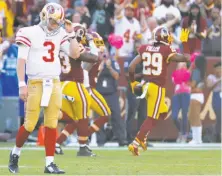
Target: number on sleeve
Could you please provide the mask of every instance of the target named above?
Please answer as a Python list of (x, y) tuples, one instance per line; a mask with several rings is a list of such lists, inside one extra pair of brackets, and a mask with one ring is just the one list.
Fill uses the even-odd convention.
[(143, 74), (147, 75), (151, 75), (158, 76), (162, 73), (162, 61), (163, 59), (161, 54), (159, 53), (153, 53), (153, 54), (146, 52), (145, 51), (142, 55), (143, 63)]
[(48, 48), (48, 52), (49, 56), (43, 56), (43, 60), (46, 62), (53, 62), (54, 60), (54, 53), (55, 47), (54, 43), (53, 43), (49, 41), (45, 41), (43, 45)]
[(60, 51), (59, 56), (62, 62), (61, 63), (61, 67), (62, 73), (67, 74), (71, 71), (71, 66), (69, 58), (70, 57), (63, 52), (61, 52)]

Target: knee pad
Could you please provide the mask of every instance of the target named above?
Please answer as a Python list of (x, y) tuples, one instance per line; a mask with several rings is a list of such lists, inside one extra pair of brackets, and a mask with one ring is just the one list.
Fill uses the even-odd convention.
[(25, 122), (24, 125), (25, 130), (31, 133), (31, 131), (32, 133), (35, 128), (36, 124), (34, 124), (30, 122)]
[(50, 128), (57, 128), (58, 123), (58, 119), (56, 118), (57, 119), (53, 119), (45, 121), (44, 126)]

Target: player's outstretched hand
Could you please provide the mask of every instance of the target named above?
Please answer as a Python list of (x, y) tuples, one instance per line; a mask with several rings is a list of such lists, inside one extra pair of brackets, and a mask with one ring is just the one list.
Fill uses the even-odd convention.
[(180, 38), (181, 42), (187, 42), (189, 37), (189, 33), (190, 33), (189, 29), (185, 28), (182, 28)]
[(28, 93), (27, 86), (23, 86), (19, 88), (19, 95), (20, 99), (24, 101), (25, 103), (27, 100)]

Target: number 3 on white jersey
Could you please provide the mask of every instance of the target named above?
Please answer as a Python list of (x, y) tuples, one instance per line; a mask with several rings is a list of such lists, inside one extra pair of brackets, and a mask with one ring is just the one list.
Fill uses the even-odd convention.
[(146, 52), (145, 51), (142, 55), (143, 65), (143, 73), (144, 75), (148, 75), (159, 76), (162, 72), (162, 62), (163, 58), (161, 54), (159, 53), (153, 53), (153, 54)]

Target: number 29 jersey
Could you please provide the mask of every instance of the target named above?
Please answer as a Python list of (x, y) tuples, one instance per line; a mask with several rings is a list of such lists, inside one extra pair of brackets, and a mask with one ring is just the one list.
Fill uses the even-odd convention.
[(27, 47), (29, 48), (27, 58), (23, 58), (21, 59), (26, 59), (26, 72), (29, 78), (33, 79), (52, 78), (56, 78), (58, 79), (61, 72), (61, 68), (59, 56), (59, 51), (62, 50), (67, 53), (69, 52), (69, 47), (70, 43), (68, 41), (68, 36), (64, 29), (60, 28), (57, 34), (53, 35), (49, 35), (44, 31), (40, 25), (35, 25), (28, 27), (22, 28), (17, 32), (16, 37), (16, 43), (25, 45), (26, 49)]
[(139, 49), (139, 53), (142, 59), (143, 69), (142, 71), (143, 75), (143, 80), (147, 82), (151, 82), (161, 87), (165, 87), (166, 78), (167, 76), (167, 68), (169, 63), (170, 57), (176, 53), (175, 49), (174, 49), (169, 45), (160, 44), (158, 45), (152, 45), (148, 44), (146, 45), (142, 45)]

